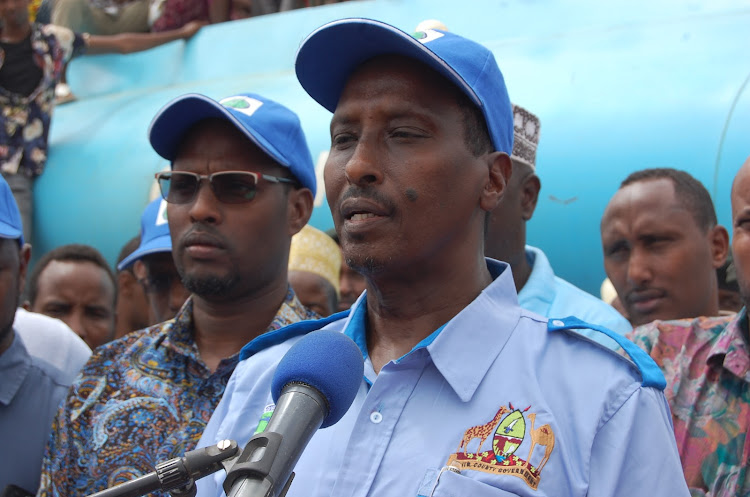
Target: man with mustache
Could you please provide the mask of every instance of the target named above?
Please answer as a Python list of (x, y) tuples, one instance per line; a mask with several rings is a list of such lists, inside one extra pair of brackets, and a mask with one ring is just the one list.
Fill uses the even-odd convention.
[(671, 408), (675, 433), (685, 475), (692, 496), (730, 497), (750, 495), (750, 481), (748, 477), (750, 445), (750, 352), (748, 328), (747, 306), (750, 301), (750, 157), (737, 174), (732, 185), (731, 196), (733, 227), (732, 248), (743, 307), (735, 316), (720, 316), (655, 322), (636, 328), (629, 337), (639, 346), (649, 353), (663, 371), (667, 380), (666, 396)]
[(601, 233), (605, 270), (617, 292), (633, 325), (639, 326), (658, 319), (665, 320), (719, 315), (718, 281), (716, 271), (725, 261), (728, 251), (728, 234), (725, 228), (718, 224), (713, 204), (709, 194), (702, 184), (686, 172), (668, 168), (638, 170), (626, 178), (607, 206), (601, 220)]
[(317, 316), (301, 305), (286, 280), (291, 237), (306, 224), (311, 214), (316, 183), (312, 160), (297, 115), (279, 104), (256, 94), (239, 94), (218, 101), (192, 93), (171, 101), (153, 119), (149, 133), (154, 151), (171, 162), (172, 171), (156, 174), (165, 201), (175, 265), (185, 287), (192, 293), (174, 319), (126, 336), (98, 349), (76, 380), (57, 415), (45, 457), (40, 495), (87, 495), (154, 471), (154, 466), (194, 448), (237, 363), (241, 347), (249, 342), (260, 349), (288, 337), (277, 330), (295, 322)]
[[(368, 19), (343, 19), (320, 27), (301, 44), (296, 61), (296, 75), (307, 92), (333, 114), (330, 130), (332, 145), (325, 167), (326, 195), (347, 262), (367, 277), (367, 289), (347, 315), (335, 315), (314, 325), (350, 335), (363, 354), (366, 370), (353, 405), (338, 423), (315, 434), (297, 464), (287, 497), (548, 495), (575, 496), (690, 495), (684, 482), (662, 388), (663, 376), (646, 354), (619, 335), (607, 330), (635, 358), (635, 364), (570, 330), (594, 326), (576, 320), (545, 319), (520, 307), (509, 265), (483, 256), (486, 219), (504, 195), (511, 170), (513, 119), (506, 85), (492, 53), (479, 44), (449, 32), (429, 28), (411, 35), (385, 23)], [(273, 365), (268, 348), (262, 358), (248, 349), (200, 442), (209, 445), (226, 436), (244, 443), (275, 407), (263, 376)], [(198, 481), (200, 496), (220, 497), (222, 475)]]

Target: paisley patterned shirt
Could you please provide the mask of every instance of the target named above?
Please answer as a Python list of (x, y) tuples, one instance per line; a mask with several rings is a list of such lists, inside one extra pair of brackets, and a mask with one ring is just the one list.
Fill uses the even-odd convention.
[[(195, 447), (212, 413), (222, 396), (227, 382), (238, 362), (239, 353), (222, 360), (215, 371), (211, 372), (202, 361), (193, 338), (193, 302), (191, 296), (173, 320), (133, 333), (97, 348), (72, 385), (56, 416), (43, 463), (39, 496), (84, 496), (133, 479), (153, 471), (156, 464), (181, 455)], [(302, 306), (290, 287), (286, 298), (267, 330), (271, 331), (302, 320), (318, 318), (316, 314)], [(156, 492), (150, 495), (169, 495)]]
[(628, 337), (650, 354), (663, 371), (667, 382), (665, 394), (671, 408), (676, 438), (686, 479), (693, 496), (728, 497), (750, 497), (750, 479), (746, 478), (750, 454), (750, 441), (747, 436), (750, 429), (750, 357), (745, 335), (748, 328), (747, 312), (744, 308), (738, 315), (661, 322), (657, 321), (635, 329)]
[[(42, 77), (36, 89), (28, 96), (16, 94), (0, 87), (0, 104), (2, 108), (2, 115), (0, 119), (0, 167), (3, 173), (10, 174), (22, 173), (34, 177), (42, 173), (47, 157), (47, 141), (52, 113), (54, 107), (55, 87), (62, 75), (65, 63), (85, 50), (85, 38), (66, 28), (52, 25), (43, 25), (34, 23), (32, 27), (31, 40), (35, 63), (42, 69)], [(5, 53), (0, 48), (0, 67), (5, 62)]]

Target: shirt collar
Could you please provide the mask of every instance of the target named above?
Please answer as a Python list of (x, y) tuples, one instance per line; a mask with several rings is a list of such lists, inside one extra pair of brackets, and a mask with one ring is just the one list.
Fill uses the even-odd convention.
[[(506, 263), (486, 258), (487, 266), (494, 281), (484, 289), (476, 299), (449, 321), (419, 343), (407, 354), (395, 362), (406, 361), (410, 355), (421, 349), (426, 349), (434, 365), (464, 403), (469, 401), (515, 328), (521, 313), (510, 269)], [(367, 314), (366, 291), (354, 305), (345, 325), (345, 333), (359, 346), (364, 358), (368, 358), (366, 332)], [(476, 353), (481, 346), (482, 354)]]
[(11, 346), (4, 352), (0, 356), (0, 404), (8, 406), (16, 395), (28, 374), (31, 366), (31, 359), (24, 345), (20, 336), (16, 333)]
[(707, 357), (707, 362), (719, 362), (726, 369), (736, 376), (750, 382), (750, 357), (744, 331), (748, 326), (748, 320), (747, 309), (743, 308), (726, 326), (721, 332), (719, 337), (711, 348)]
[(555, 275), (551, 266), (546, 256), (540, 249), (527, 245), (525, 248), (525, 253), (531, 267), (531, 272), (527, 281), (520, 291), (518, 295), (519, 300), (523, 302), (535, 299), (550, 304), (554, 301), (555, 295)]

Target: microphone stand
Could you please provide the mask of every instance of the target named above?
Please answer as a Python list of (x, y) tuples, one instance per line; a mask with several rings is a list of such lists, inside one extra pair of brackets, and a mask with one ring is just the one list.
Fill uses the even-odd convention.
[(236, 441), (230, 440), (223, 440), (215, 445), (186, 452), (183, 457), (174, 458), (157, 465), (155, 471), (136, 479), (96, 493), (88, 497), (139, 497), (157, 490), (167, 491), (174, 497), (195, 497), (197, 489), (194, 481), (214, 473), (224, 468), (224, 461), (237, 455), (239, 451)]

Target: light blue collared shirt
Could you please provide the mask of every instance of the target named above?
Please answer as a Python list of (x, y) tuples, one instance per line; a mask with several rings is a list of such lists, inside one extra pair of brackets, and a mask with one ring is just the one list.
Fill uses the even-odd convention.
[[(518, 294), (519, 304), (523, 308), (549, 318), (561, 318), (569, 316), (575, 316), (584, 321), (601, 325), (624, 336), (632, 330), (632, 325), (615, 309), (607, 303), (584, 291), (565, 280), (555, 275), (549, 261), (543, 251), (535, 247), (526, 245), (526, 256), (532, 267), (532, 271), (527, 281)], [(617, 348), (616, 343), (602, 334), (593, 330), (581, 330), (580, 332), (595, 341), (613, 349)]]
[[(495, 280), (471, 304), (406, 355), (385, 365), (376, 376), (369, 360), (354, 404), (338, 424), (316, 432), (296, 467), (288, 497), (431, 496), (614, 496), (651, 495), (688, 496), (672, 429), (670, 411), (661, 389), (643, 385), (664, 383), (662, 375), (643, 353), (643, 368), (566, 328), (558, 319), (550, 322), (519, 307), (509, 266), (489, 259), (488, 266)], [(236, 439), (242, 447), (252, 435), (265, 409), (273, 409), (269, 385), (275, 366), (298, 336), (255, 352), (251, 341), (243, 355), (250, 357), (239, 363), (199, 445), (211, 445), (224, 438)], [(355, 303), (349, 316), (335, 318), (325, 327), (342, 331), (355, 340), (366, 359), (366, 293)], [(198, 481), (199, 497), (222, 497), (223, 473)], [(460, 472), (440, 470), (450, 465)]]

